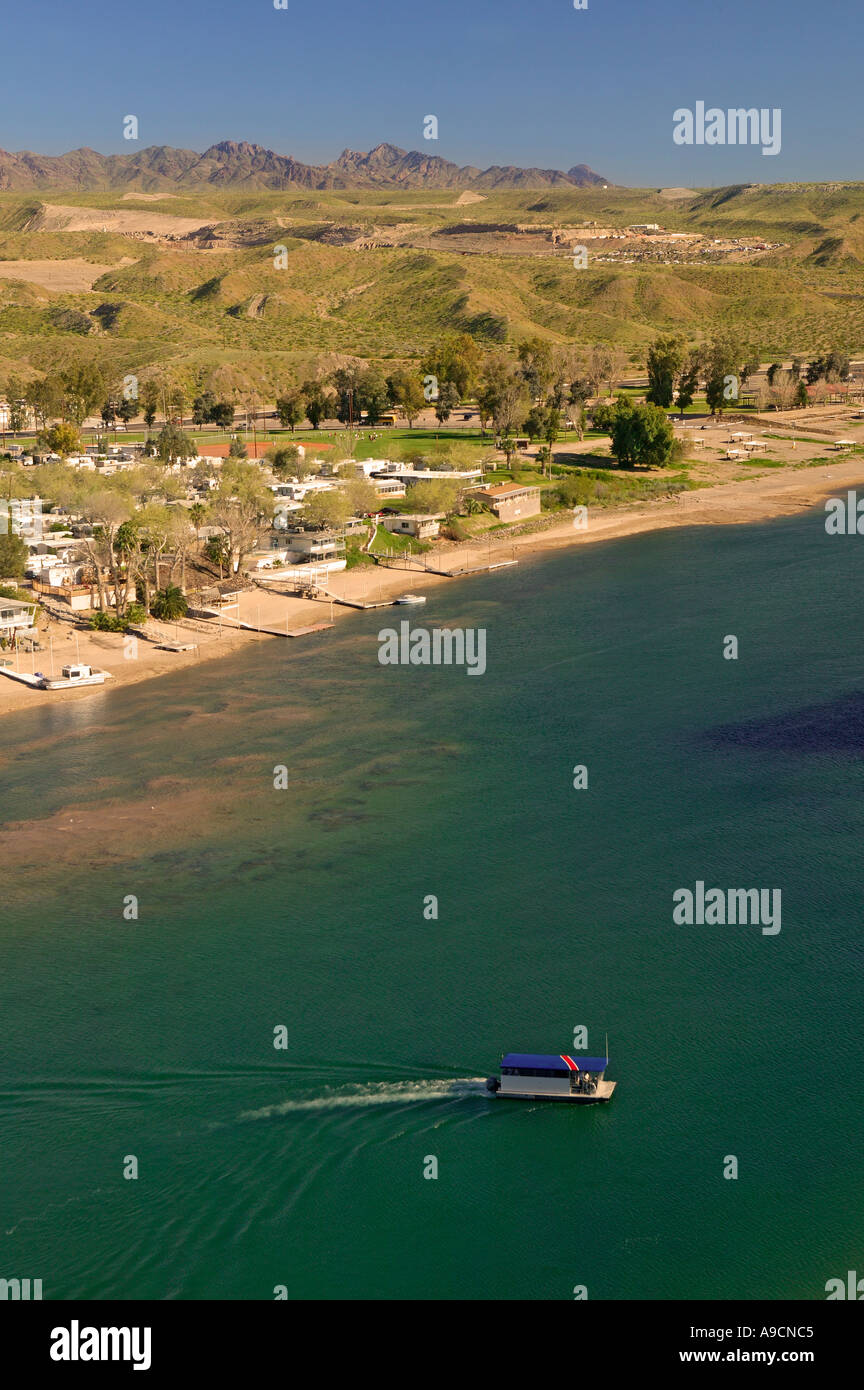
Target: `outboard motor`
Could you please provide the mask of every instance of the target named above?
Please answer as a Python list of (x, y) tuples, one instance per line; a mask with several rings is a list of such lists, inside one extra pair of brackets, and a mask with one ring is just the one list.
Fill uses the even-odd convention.
[(498, 1092), (500, 1088), (500, 1080), (495, 1076), (487, 1078), (486, 1083), (486, 1090), (491, 1093), (494, 1094)]

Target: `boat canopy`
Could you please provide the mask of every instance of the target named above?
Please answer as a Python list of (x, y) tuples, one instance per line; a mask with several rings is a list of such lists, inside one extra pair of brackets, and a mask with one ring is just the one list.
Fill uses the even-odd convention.
[(508, 1054), (502, 1058), (501, 1067), (533, 1069), (565, 1072), (580, 1071), (595, 1073), (604, 1071), (608, 1063), (608, 1058), (592, 1057), (575, 1057), (567, 1055), (515, 1054)]

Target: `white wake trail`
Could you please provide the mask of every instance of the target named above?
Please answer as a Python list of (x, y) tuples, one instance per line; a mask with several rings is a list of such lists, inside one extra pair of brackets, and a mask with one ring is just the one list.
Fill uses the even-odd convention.
[(485, 1093), (485, 1082), (484, 1078), (462, 1078), (451, 1080), (436, 1080), (359, 1084), (345, 1087), (308, 1099), (289, 1100), (242, 1113), (238, 1118), (243, 1121), (259, 1120), (304, 1111), (317, 1111), (341, 1108), (361, 1108), (379, 1105), (431, 1101)]

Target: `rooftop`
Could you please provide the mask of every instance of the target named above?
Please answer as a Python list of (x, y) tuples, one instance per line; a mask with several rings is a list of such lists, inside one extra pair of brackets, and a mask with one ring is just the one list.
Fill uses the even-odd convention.
[(559, 1071), (563, 1073), (576, 1070), (580, 1071), (595, 1072), (604, 1071), (609, 1062), (607, 1057), (575, 1057), (567, 1055), (523, 1054), (507, 1054), (502, 1059), (501, 1066), (530, 1069)]
[(486, 487), (482, 490), (485, 495), (494, 498), (503, 498), (528, 491), (538, 490), (534, 485), (523, 485), (510, 482)]

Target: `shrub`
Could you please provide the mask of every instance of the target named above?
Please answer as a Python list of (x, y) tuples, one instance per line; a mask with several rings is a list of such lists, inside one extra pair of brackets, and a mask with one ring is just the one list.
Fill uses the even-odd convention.
[(115, 613), (98, 610), (92, 613), (89, 618), (89, 626), (94, 630), (110, 632), (123, 632), (125, 628), (125, 620)]

